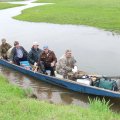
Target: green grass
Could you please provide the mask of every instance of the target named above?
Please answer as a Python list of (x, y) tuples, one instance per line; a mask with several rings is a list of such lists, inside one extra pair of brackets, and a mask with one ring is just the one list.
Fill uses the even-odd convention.
[(56, 4), (41, 6), (39, 6), (32, 8), (27, 9), (21, 12), (23, 13), (13, 18), (26, 21), (37, 22), (58, 23), (56, 24), (72, 24), (83, 25), (87, 25), (96, 27), (112, 31), (120, 31), (120, 0), (38, 0), (38, 2), (45, 2), (54, 3)]
[(46, 102), (35, 100), (36, 99), (27, 98), (25, 94), (25, 91), (20, 88), (16, 87), (17, 86), (10, 85), (4, 77), (0, 76), (0, 120), (119, 120), (120, 116), (119, 114), (114, 113), (109, 110), (109, 105), (105, 101), (95, 100), (94, 101), (90, 100), (90, 108), (82, 108), (78, 106), (68, 105), (70, 106), (64, 105), (60, 105), (50, 104)]
[(20, 1), (26, 1), (24, 0), (0, 0), (0, 2), (10, 2), (17, 1), (15, 2)]
[(6, 79), (2, 76), (0, 74), (0, 100), (4, 99), (8, 99), (8, 100), (16, 98), (24, 98), (25, 94), (24, 90), (21, 89), (8, 83), (7, 79)]
[(14, 7), (21, 6), (23, 5), (17, 4), (13, 4), (2, 2), (0, 2), (0, 10), (3, 9), (11, 8)]

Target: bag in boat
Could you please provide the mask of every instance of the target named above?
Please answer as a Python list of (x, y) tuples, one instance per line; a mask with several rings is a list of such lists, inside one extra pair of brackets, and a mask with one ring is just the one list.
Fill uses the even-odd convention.
[(85, 78), (88, 77), (85, 72), (81, 71), (78, 71), (74, 73), (73, 72), (67, 73), (68, 80), (69, 79), (75, 81), (78, 79), (83, 79), (84, 76)]
[(118, 87), (116, 81), (114, 80), (103, 78), (101, 78), (99, 82), (99, 87), (102, 88), (110, 90), (117, 91), (118, 89)]
[(28, 61), (22, 61), (20, 62), (20, 66), (21, 66), (28, 70), (32, 70), (32, 67), (30, 65)]
[(92, 83), (91, 79), (86, 77), (86, 76), (80, 79), (77, 79), (77, 82), (82, 84), (89, 85), (89, 87)]
[(100, 80), (98, 79), (92, 82), (92, 86), (100, 87), (99, 86)]

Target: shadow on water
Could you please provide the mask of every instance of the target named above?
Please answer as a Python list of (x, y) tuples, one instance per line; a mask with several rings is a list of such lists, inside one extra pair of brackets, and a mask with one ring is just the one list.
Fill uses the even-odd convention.
[[(0, 67), (0, 73), (7, 77), (10, 83), (14, 84), (26, 89), (28, 88), (28, 89), (30, 88), (40, 101), (41, 100), (48, 101), (48, 102), (56, 104), (61, 104), (70, 105), (68, 104), (78, 105), (84, 107), (89, 107), (89, 102), (88, 97), (90, 97), (92, 99), (96, 98), (96, 96), (92, 95), (85, 94), (81, 93), (74, 92), (66, 89), (55, 86), (41, 81), (37, 80), (26, 75), (24, 75), (16, 71), (8, 69), (8, 68), (1, 66)], [(114, 111), (120, 112), (120, 99), (114, 98), (105, 97), (105, 100), (110, 100), (110, 104), (112, 104), (114, 105), (110, 108)], [(98, 98), (102, 99), (102, 97), (98, 97)]]

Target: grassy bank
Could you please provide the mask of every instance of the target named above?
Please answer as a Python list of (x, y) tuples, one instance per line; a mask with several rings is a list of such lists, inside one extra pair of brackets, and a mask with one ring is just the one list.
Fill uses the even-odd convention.
[(11, 8), (14, 7), (21, 6), (23, 5), (17, 4), (13, 4), (2, 2), (0, 2), (0, 10), (3, 9)]
[(25, 91), (19, 88), (9, 84), (5, 78), (0, 76), (0, 120), (22, 120), (20, 119), (27, 120), (119, 120), (120, 116), (120, 115), (113, 113), (110, 111), (106, 103), (104, 102), (97, 101), (91, 102), (90, 108), (82, 108), (78, 106), (74, 106), (70, 105), (70, 106), (61, 105), (57, 105), (51, 104), (33, 99), (27, 98), (25, 95)]
[(120, 1), (118, 0), (78, 0), (38, 0), (38, 2), (43, 2), (56, 3), (51, 5), (40, 6), (32, 8), (27, 9), (22, 12), (22, 14), (15, 17), (13, 18), (26, 21), (39, 22), (55, 23), (62, 24), (70, 24), (87, 25), (96, 27), (101, 28), (112, 31), (116, 31), (120, 32), (120, 15), (119, 17), (120, 11)]

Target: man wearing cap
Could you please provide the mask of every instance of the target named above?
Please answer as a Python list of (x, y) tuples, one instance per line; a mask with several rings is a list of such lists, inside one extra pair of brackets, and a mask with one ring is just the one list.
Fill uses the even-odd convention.
[(11, 52), (11, 59), (15, 64), (20, 65), (20, 62), (23, 61), (27, 61), (27, 56), (28, 54), (26, 50), (21, 46), (20, 46), (18, 41), (15, 41), (14, 43), (14, 47)]
[(0, 57), (7, 60), (8, 59), (7, 56), (7, 52), (12, 46), (10, 44), (6, 43), (6, 39), (3, 38), (1, 41), (2, 43), (0, 46)]
[(40, 56), (39, 62), (37, 63), (41, 63), (42, 62), (44, 66), (45, 70), (46, 72), (46, 70), (50, 70), (51, 71), (50, 75), (53, 76), (55, 76), (54, 69), (55, 71), (55, 67), (57, 60), (56, 56), (54, 52), (50, 50), (49, 49), (47, 45), (46, 45), (43, 47), (43, 51), (41, 55)]
[(42, 50), (38, 48), (39, 44), (37, 42), (33, 42), (33, 45), (29, 53), (28, 54), (28, 61), (33, 65), (35, 65), (35, 63), (38, 63), (39, 58), (42, 52)]

